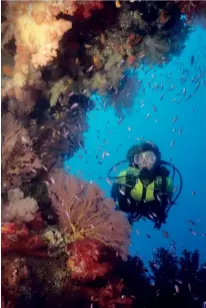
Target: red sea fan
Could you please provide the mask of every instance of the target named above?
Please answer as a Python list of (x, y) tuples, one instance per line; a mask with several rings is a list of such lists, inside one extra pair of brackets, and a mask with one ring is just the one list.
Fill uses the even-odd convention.
[(69, 242), (73, 242), (79, 239), (94, 239), (99, 241), (105, 245), (112, 248), (119, 253), (123, 259), (127, 259), (130, 231), (130, 225), (124, 214), (118, 211), (115, 211), (115, 205), (113, 200), (105, 198), (103, 193), (96, 185), (87, 183), (79, 180), (76, 177), (68, 176), (62, 171), (57, 171), (50, 179), (52, 183), (48, 188), (49, 196), (51, 199), (53, 205), (59, 216), (59, 224), (67, 236)]

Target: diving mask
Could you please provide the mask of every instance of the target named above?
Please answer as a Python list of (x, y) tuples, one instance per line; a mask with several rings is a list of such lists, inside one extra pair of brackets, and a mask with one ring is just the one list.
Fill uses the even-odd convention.
[(147, 168), (145, 169), (151, 170), (154, 166), (157, 160), (157, 158), (155, 154), (151, 151), (147, 151), (139, 154), (135, 154), (134, 158), (134, 162), (139, 168), (141, 170)]

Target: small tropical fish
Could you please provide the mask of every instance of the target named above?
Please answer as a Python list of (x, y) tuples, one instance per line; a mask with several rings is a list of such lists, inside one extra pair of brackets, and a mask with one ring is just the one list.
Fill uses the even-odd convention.
[(140, 232), (137, 228), (136, 233), (139, 237), (140, 233)]
[(195, 57), (193, 56), (195, 55), (192, 55), (190, 60), (190, 64), (193, 65)]
[(178, 285), (173, 286), (175, 287), (176, 294), (177, 293), (179, 293), (179, 289)]
[(196, 196), (194, 195), (196, 194), (194, 190), (192, 193), (192, 196)]
[(138, 54), (138, 59), (141, 59), (145, 57), (145, 53), (143, 52), (142, 52)]
[(79, 104), (78, 103), (74, 103), (71, 107), (70, 109), (73, 110), (79, 107)]
[(147, 120), (150, 116), (150, 113), (148, 113), (146, 117)]
[[(47, 173), (48, 170), (49, 169), (45, 167), (47, 166), (42, 165), (42, 167)], [(42, 157), (42, 156), (41, 155), (41, 157)]]
[(200, 82), (197, 82), (196, 84), (195, 91), (199, 88)]
[(172, 148), (174, 144), (174, 140), (172, 140), (170, 144), (170, 145)]
[(152, 237), (148, 234), (146, 234), (147, 238), (151, 239), (150, 238)]
[(190, 231), (192, 235), (196, 236), (197, 233), (193, 230), (190, 228), (189, 231)]
[(172, 123), (175, 123), (177, 121), (178, 117), (179, 116), (175, 116), (172, 121)]
[(183, 127), (180, 128), (178, 133), (180, 134), (178, 135), (181, 135), (183, 130)]
[(131, 201), (128, 197), (127, 200), (126, 200), (129, 205), (131, 205)]
[(189, 220), (188, 219), (188, 223), (189, 223), (194, 226), (195, 226), (197, 225), (193, 222), (195, 221)]
[(92, 64), (86, 72), (91, 72), (93, 70), (94, 66)]
[(2, 70), (2, 71), (4, 75), (9, 77), (13, 77), (14, 73), (14, 68), (10, 67), (12, 66), (7, 65), (3, 65)]
[(164, 236), (164, 237), (168, 238), (169, 237), (169, 233), (166, 231), (162, 231), (162, 232)]
[(186, 94), (186, 88), (184, 88), (183, 91), (183, 96), (187, 95)]
[(155, 105), (153, 104), (152, 106), (155, 113), (157, 110), (157, 109)]
[(70, 92), (69, 97), (73, 96), (74, 94), (74, 92)]
[(163, 98), (164, 96), (164, 94), (161, 94), (160, 98), (160, 102)]
[(125, 194), (126, 191), (124, 186), (119, 189), (119, 190), (122, 195), (126, 195)]
[(190, 283), (188, 283), (188, 287), (189, 291), (191, 291), (191, 287)]
[(152, 213), (152, 214), (156, 219), (157, 215), (153, 212)]
[(115, 4), (116, 8), (120, 8), (121, 6), (120, 2), (117, 0), (115, 2)]

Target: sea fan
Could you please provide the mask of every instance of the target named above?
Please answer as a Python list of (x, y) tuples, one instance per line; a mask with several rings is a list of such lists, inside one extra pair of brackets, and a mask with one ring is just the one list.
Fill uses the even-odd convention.
[(129, 238), (130, 232), (130, 225), (123, 213), (117, 212), (115, 210), (115, 203), (110, 199), (105, 198), (103, 193), (97, 186), (81, 181), (74, 177), (68, 176), (62, 171), (59, 171), (52, 175), (50, 179), (52, 183), (48, 189), (52, 203), (59, 216), (59, 222), (61, 229), (63, 229), (68, 238), (68, 241), (72, 242), (82, 238), (95, 239), (119, 252), (122, 258), (126, 258), (128, 253)]

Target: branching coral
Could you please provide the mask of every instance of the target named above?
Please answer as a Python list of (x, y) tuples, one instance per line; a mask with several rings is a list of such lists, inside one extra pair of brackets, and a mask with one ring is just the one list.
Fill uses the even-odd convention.
[(68, 240), (72, 242), (78, 239), (85, 239), (83, 238), (95, 239), (119, 252), (122, 258), (126, 258), (128, 253), (128, 249), (130, 230), (130, 225), (123, 213), (117, 212), (114, 211), (115, 205), (111, 199), (106, 199), (102, 191), (97, 186), (83, 182), (71, 176), (67, 176), (63, 171), (59, 171), (51, 176), (51, 181), (54, 183), (49, 185), (49, 195), (56, 210), (59, 216), (59, 222), (60, 226), (68, 236)]
[(38, 171), (42, 168), (41, 162), (37, 156), (33, 151), (32, 146), (32, 142), (29, 137), (27, 130), (21, 126), (21, 124), (17, 122), (11, 114), (7, 114), (3, 119), (2, 124), (3, 137), (2, 150), (2, 169), (3, 183), (5, 188), (8, 189), (11, 187), (19, 187), (23, 182), (28, 181), (32, 178), (36, 176)]

